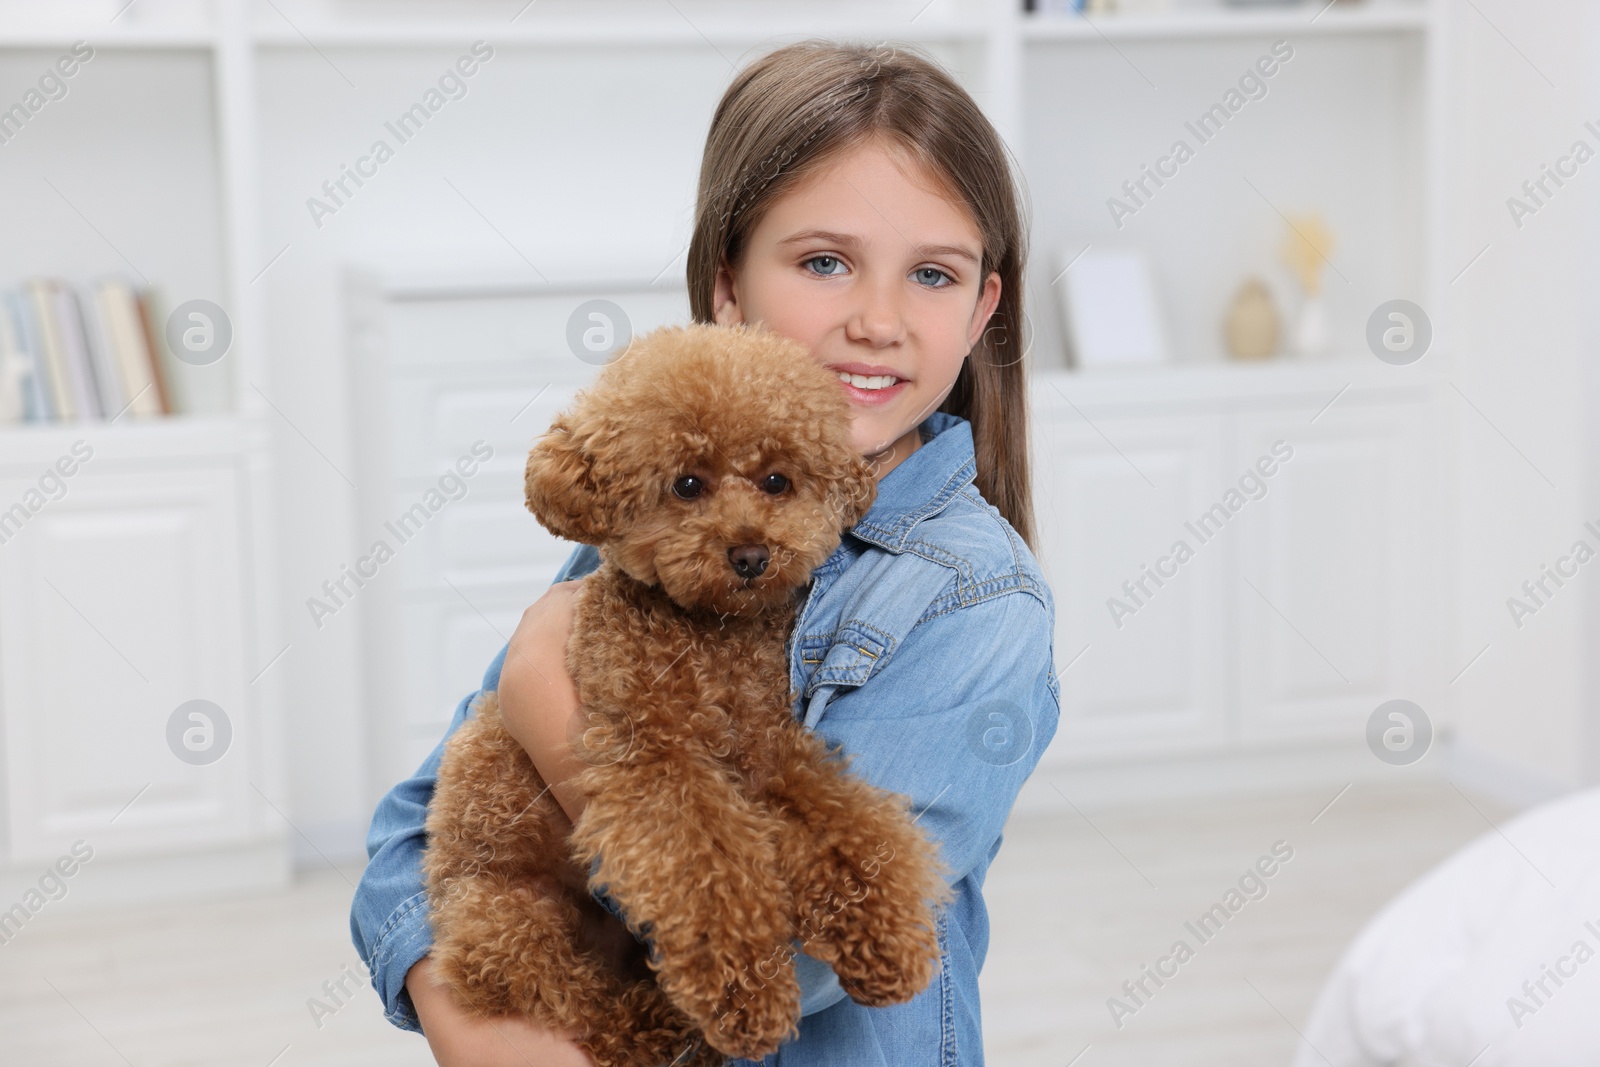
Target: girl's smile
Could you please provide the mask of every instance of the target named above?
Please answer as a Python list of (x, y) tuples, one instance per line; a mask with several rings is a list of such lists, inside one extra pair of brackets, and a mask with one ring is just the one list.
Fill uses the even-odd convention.
[(851, 362), (847, 363), (828, 363), (829, 367), (837, 372), (846, 393), (854, 403), (862, 405), (877, 405), (889, 403), (912, 385), (909, 374), (884, 365)]

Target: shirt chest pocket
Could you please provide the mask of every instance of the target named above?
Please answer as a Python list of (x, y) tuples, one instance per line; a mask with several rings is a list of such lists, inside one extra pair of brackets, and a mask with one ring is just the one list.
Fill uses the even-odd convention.
[(859, 579), (847, 586), (843, 577), (830, 589), (814, 615), (808, 613), (806, 629), (796, 635), (791, 664), (793, 689), (799, 695), (796, 712), (807, 727), (813, 727), (836, 691), (862, 685), (882, 671), (901, 644), (909, 638), (917, 622), (956, 577), (952, 569), (910, 554), (884, 558), (865, 557), (855, 565), (863, 570)]
[(884, 666), (895, 644), (892, 636), (866, 623), (855, 621), (840, 626), (835, 632), (803, 636), (798, 642), (798, 685), (801, 707), (809, 709), (806, 713), (807, 724), (811, 725), (831, 695), (839, 689), (861, 685)]

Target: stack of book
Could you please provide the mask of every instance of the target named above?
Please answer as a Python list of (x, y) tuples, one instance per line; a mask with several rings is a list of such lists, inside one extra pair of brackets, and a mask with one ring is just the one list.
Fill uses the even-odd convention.
[(175, 412), (163, 367), (162, 334), (149, 291), (140, 291), (121, 279), (110, 278), (88, 285), (76, 285), (57, 279), (37, 278), (0, 294), (0, 423), (155, 418)]

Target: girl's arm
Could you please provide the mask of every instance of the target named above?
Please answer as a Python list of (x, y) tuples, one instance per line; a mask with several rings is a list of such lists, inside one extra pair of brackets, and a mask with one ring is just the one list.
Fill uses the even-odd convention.
[[(981, 892), (984, 873), (999, 848), (1003, 828), (1018, 794), (1056, 732), (1059, 716), (1059, 691), (1052, 664), (1053, 605), (1041, 583), (1037, 593), (1022, 587), (970, 601), (971, 588), (949, 608), (927, 610), (895, 646), (881, 650), (861, 685), (811, 693), (804, 705), (816, 732), (848, 755), (850, 772), (879, 787), (908, 797), (914, 820), (937, 844), (958, 897), (949, 910), (964, 916), (960, 959), (948, 949), (941, 965), (970, 967), (973, 990), (988, 942)], [(835, 636), (833, 650), (848, 650), (848, 638)], [(846, 996), (841, 988), (819, 1010)]]

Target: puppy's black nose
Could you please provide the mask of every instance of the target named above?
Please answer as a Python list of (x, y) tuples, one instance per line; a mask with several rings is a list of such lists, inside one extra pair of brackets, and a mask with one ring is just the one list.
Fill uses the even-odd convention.
[(762, 574), (766, 568), (770, 558), (767, 546), (759, 544), (744, 544), (730, 549), (728, 555), (733, 568), (741, 578), (752, 579)]

